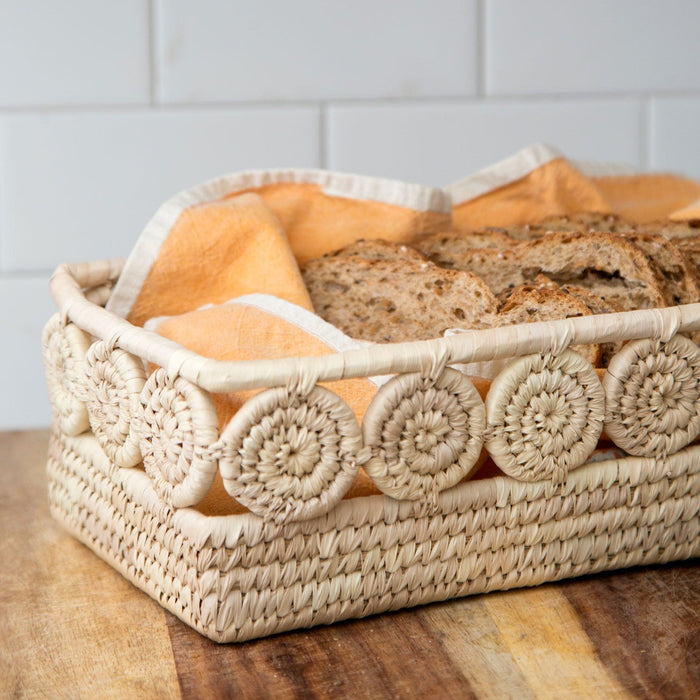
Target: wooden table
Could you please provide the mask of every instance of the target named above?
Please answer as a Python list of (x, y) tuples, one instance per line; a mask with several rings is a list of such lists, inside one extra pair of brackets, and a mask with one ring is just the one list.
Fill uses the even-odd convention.
[(617, 697), (694, 698), (700, 694), (700, 568), (693, 562), (595, 576), (531, 589), (490, 594), (234, 645), (218, 646), (182, 624), (59, 528), (48, 515), (44, 466), (48, 436), (46, 430), (0, 434), (0, 696), (37, 698), (318, 697), (534, 698)]

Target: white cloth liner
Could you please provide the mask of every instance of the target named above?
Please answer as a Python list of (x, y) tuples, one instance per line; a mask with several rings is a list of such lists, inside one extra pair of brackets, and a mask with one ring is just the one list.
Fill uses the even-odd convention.
[(417, 211), (429, 211), (448, 214), (451, 210), (451, 199), (444, 190), (392, 180), (320, 170), (299, 169), (245, 171), (217, 178), (181, 192), (164, 203), (145, 227), (127, 260), (121, 275), (106, 305), (106, 309), (124, 318), (129, 315), (144, 282), (159, 253), (160, 248), (183, 211), (195, 205), (218, 200), (241, 191), (273, 184), (292, 183), (319, 185), (328, 196), (342, 196), (359, 200), (370, 200), (413, 209)]

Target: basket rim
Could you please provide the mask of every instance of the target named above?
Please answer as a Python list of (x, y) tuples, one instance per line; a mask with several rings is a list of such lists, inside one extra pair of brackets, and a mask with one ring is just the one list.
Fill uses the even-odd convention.
[(133, 325), (90, 299), (104, 299), (104, 288), (117, 280), (124, 266), (124, 258), (72, 264), (60, 264), (51, 277), (50, 288), (63, 322), (69, 320), (92, 335), (103, 340), (111, 347), (120, 347), (165, 369), (169, 376), (182, 376), (209, 392), (222, 393), (248, 389), (295, 385), (302, 381), (304, 385), (350, 378), (416, 372), (435, 377), (448, 365), (519, 357), (534, 353), (559, 354), (573, 344), (586, 344), (650, 338), (666, 342), (677, 333), (700, 331), (700, 303), (669, 307), (639, 310), (514, 325), (482, 330), (454, 330), (449, 336), (428, 340), (382, 344), (317, 357), (293, 357), (271, 360), (222, 361), (202, 356), (167, 338)]

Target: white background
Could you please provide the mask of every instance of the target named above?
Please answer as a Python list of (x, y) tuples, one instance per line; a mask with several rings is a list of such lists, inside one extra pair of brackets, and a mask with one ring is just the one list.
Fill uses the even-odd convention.
[(49, 411), (40, 360), (40, 331), (53, 309), (47, 285), (50, 272), (59, 262), (127, 255), (146, 221), (162, 201), (183, 188), (221, 174), (254, 167), (321, 167), (444, 185), (540, 140), (577, 159), (613, 161), (648, 170), (672, 170), (700, 179), (700, 3), (692, 1), (588, 0), (373, 0), (335, 1), (113, 0), (0, 0), (0, 429), (48, 425)]

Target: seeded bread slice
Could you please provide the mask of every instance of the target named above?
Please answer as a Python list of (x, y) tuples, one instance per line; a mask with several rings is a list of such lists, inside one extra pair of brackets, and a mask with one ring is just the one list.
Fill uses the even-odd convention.
[(618, 235), (601, 233), (592, 234), (552, 233), (533, 241), (523, 242), (510, 249), (467, 250), (460, 253), (440, 255), (440, 262), (454, 269), (471, 271), (482, 276), (495, 295), (510, 287), (533, 282), (540, 273), (560, 284), (573, 284), (590, 289), (605, 300), (617, 303), (625, 310), (666, 306), (655, 266), (641, 250), (630, 241)]
[(417, 262), (423, 262), (427, 261), (427, 257), (416, 248), (380, 239), (360, 239), (334, 252), (328, 254), (329, 257), (344, 257), (357, 256), (374, 260), (382, 259), (393, 260), (411, 260)]
[(446, 329), (457, 327), (477, 328), (488, 327), (484, 320), (497, 313), (498, 302), (485, 283), (475, 275), (467, 272), (442, 269), (429, 262), (416, 262), (409, 260), (370, 260), (357, 256), (344, 257), (328, 257), (309, 261), (302, 271), (316, 313), (352, 337), (380, 343), (410, 341), (441, 337)]
[(446, 232), (431, 234), (415, 241), (414, 246), (439, 265), (443, 261), (449, 263), (453, 255), (469, 250), (487, 248), (508, 249), (519, 242), (508, 236), (504, 229), (485, 229), (469, 233)]
[(586, 233), (590, 232), (631, 233), (637, 230), (634, 223), (618, 215), (608, 213), (590, 212), (583, 212), (572, 215), (554, 216), (542, 220), (531, 226), (530, 230), (539, 231), (541, 236), (547, 232), (566, 231)]
[(691, 237), (680, 239), (674, 239), (675, 243), (687, 262), (695, 268), (696, 272), (700, 275), (700, 236), (696, 237)]
[(680, 222), (665, 220), (640, 223), (635, 225), (635, 231), (642, 233), (649, 233), (662, 235), (677, 242), (684, 239), (691, 239), (700, 237), (700, 221)]
[(667, 304), (671, 306), (681, 304), (694, 303), (700, 300), (700, 281), (697, 270), (672, 240), (662, 235), (647, 233), (636, 232), (623, 234), (627, 239), (632, 241), (649, 258), (654, 262), (660, 274), (660, 281)]
[[(498, 298), (502, 303), (498, 314), (494, 319), (494, 325), (510, 325), (543, 321), (550, 321), (592, 315), (591, 311), (585, 302), (551, 282), (543, 282), (535, 285), (521, 285), (504, 291)], [(601, 355), (600, 344), (591, 345), (575, 345), (570, 348), (579, 353), (595, 366), (600, 365)]]
[[(700, 300), (700, 280), (693, 266), (670, 239), (663, 235), (663, 229), (658, 225), (640, 225), (613, 214), (581, 213), (568, 216), (551, 217), (528, 227), (521, 227), (520, 234), (527, 235), (532, 239), (541, 237), (551, 231), (566, 231), (574, 233), (616, 233), (624, 236), (633, 242), (652, 262), (667, 305), (692, 303)], [(677, 227), (667, 226), (668, 231), (678, 231)], [(514, 232), (508, 228), (508, 233), (512, 236)]]
[[(585, 303), (594, 315), (620, 312), (625, 310), (620, 304), (610, 299), (606, 300), (591, 290), (577, 285), (564, 285), (563, 289), (579, 299)], [(599, 344), (601, 353), (599, 366), (603, 367), (607, 367), (611, 358), (622, 349), (625, 341), (618, 341)]]
[[(590, 233), (616, 233), (624, 236), (630, 240), (652, 261), (657, 280), (663, 292), (666, 304), (671, 306), (679, 304), (693, 303), (700, 300), (700, 280), (695, 267), (670, 239), (663, 234), (663, 227), (657, 224), (643, 225), (634, 223), (616, 215), (595, 213), (581, 213), (568, 216), (551, 217), (528, 226), (505, 229), (505, 238), (536, 239), (555, 231), (564, 231), (581, 234)], [(667, 231), (680, 231), (680, 227), (667, 225)], [(493, 247), (505, 247), (502, 245), (494, 245)]]

